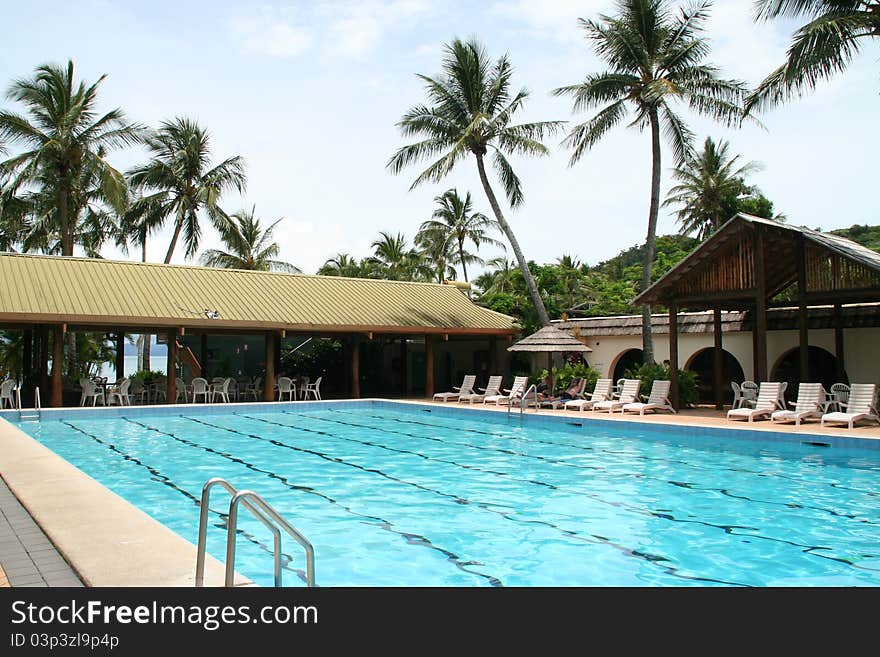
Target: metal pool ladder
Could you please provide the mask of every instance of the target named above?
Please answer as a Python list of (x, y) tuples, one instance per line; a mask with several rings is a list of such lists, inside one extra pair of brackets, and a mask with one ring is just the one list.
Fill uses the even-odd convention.
[(289, 535), (306, 551), (306, 582), (308, 587), (315, 587), (314, 552), (312, 544), (257, 493), (249, 490), (238, 490), (223, 478), (211, 478), (203, 486), (201, 497), (195, 581), (195, 587), (204, 587), (204, 570), (205, 566), (207, 521), (211, 489), (218, 484), (232, 496), (228, 510), (225, 576), (225, 587), (233, 587), (236, 546), (238, 509), (241, 504), (274, 535), (274, 587), (282, 587), (281, 552), (281, 528)]
[(22, 407), (21, 396), (21, 388), (16, 388), (17, 405), (19, 410), (19, 421), (39, 420), (41, 416), (41, 399), (38, 385), (35, 389), (35, 394), (34, 409), (25, 409)]
[[(537, 388), (536, 384), (532, 384), (524, 394), (519, 398), (520, 415), (523, 414), (530, 392), (533, 396), (535, 401), (535, 412), (537, 413), (539, 409), (537, 394)], [(510, 414), (512, 403), (508, 403), (507, 410), (508, 416)]]

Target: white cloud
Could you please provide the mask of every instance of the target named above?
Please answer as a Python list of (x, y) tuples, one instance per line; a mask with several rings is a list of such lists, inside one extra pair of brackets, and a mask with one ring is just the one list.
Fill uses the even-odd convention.
[(230, 22), (231, 30), (246, 51), (254, 53), (282, 57), (291, 57), (306, 51), (312, 45), (312, 36), (306, 26), (289, 17), (288, 12), (266, 7), (255, 16), (239, 17)]
[(410, 24), (429, 11), (429, 3), (423, 0), (397, 0), (383, 1), (377, 0), (368, 2), (361, 1), (346, 3), (334, 2), (327, 7), (332, 7), (333, 13), (344, 17), (331, 22), (327, 31), (326, 47), (330, 54), (345, 57), (362, 57), (375, 49), (381, 42), (386, 33), (397, 27)]

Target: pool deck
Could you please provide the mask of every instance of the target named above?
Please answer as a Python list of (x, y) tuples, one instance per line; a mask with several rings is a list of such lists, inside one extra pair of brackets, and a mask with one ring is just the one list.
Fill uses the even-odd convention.
[[(0, 586), (193, 586), (196, 547), (111, 491), (0, 417)], [(633, 414), (584, 412), (529, 408), (523, 415), (577, 419), (584, 422), (596, 421), (635, 422), (658, 425), (772, 432), (796, 436), (880, 440), (880, 425), (865, 422), (851, 430), (840, 427), (820, 427), (819, 421), (810, 420), (797, 427), (792, 423), (727, 421), (726, 412), (707, 408), (687, 409), (677, 414), (665, 413)], [(508, 413), (507, 406), (434, 402), (429, 399), (377, 400), (381, 401)], [(206, 586), (222, 586), (224, 574), (222, 564), (209, 556), (206, 565)], [(236, 586), (254, 585), (236, 573)], [(516, 407), (509, 412), (519, 416), (520, 410)], [(293, 405), (312, 402), (288, 402)]]
[[(46, 554), (47, 563), (58, 564), (58, 558), (69, 564), (75, 577), (87, 586), (194, 586), (196, 551), (195, 546), (4, 420), (0, 418), (0, 475), (11, 493), (8, 499), (0, 493), (0, 507), (11, 528), (0, 548), (0, 564), (10, 585), (39, 584), (34, 574), (20, 579), (14, 573), (19, 566), (28, 571), (26, 559), (32, 560), (38, 574), (42, 572), (34, 549), (43, 533), (52, 547)], [(205, 586), (222, 586), (225, 574), (223, 564), (208, 555), (205, 571)], [(248, 579), (236, 575), (235, 586), (252, 585)], [(70, 585), (54, 578), (50, 581), (39, 575), (49, 585)], [(15, 510), (19, 503), (28, 518)], [(22, 547), (28, 556), (21, 555)]]

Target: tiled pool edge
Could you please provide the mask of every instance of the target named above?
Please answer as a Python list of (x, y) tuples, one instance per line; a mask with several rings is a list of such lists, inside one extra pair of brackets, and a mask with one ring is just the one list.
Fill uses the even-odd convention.
[[(187, 587), (194, 586), (195, 546), (110, 490), (5, 420), (0, 417), (0, 472), (10, 489), (87, 586), (134, 586)], [(205, 574), (206, 586), (222, 586), (225, 568), (209, 555)], [(237, 574), (236, 585), (251, 585), (250, 581)]]

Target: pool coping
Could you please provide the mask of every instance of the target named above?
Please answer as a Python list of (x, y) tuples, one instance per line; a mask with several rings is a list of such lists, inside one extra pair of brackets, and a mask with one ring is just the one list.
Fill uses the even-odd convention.
[[(0, 417), (0, 473), (12, 492), (86, 586), (157, 587), (194, 587), (196, 546), (98, 482), (4, 419)], [(205, 571), (205, 586), (223, 586), (226, 571), (219, 561), (208, 555)], [(253, 586), (251, 581), (236, 573), (235, 586)]]
[[(12, 492), (87, 586), (194, 586), (195, 546), (62, 458), (5, 419), (18, 416), (18, 411), (0, 411), (0, 473)], [(687, 430), (688, 435), (727, 436), (737, 439), (799, 443), (809, 441), (828, 446), (880, 449), (880, 436), (840, 434), (845, 430), (810, 431), (808, 425), (781, 431), (768, 423), (757, 426), (739, 423), (728, 426), (689, 422), (686, 417), (624, 417), (561, 411), (527, 412), (511, 411), (507, 421), (588, 431), (590, 426), (608, 429), (635, 425), (638, 430), (672, 435)], [(233, 410), (243, 411), (278, 410), (285, 407), (302, 411), (312, 408), (417, 407), (441, 417), (469, 412), (497, 420), (499, 413), (507, 414), (507, 408), (438, 403), (426, 400), (367, 399), (347, 400), (238, 403), (234, 404), (139, 406), (116, 408), (81, 408), (43, 409), (42, 419), (159, 415), (217, 415)], [(206, 564), (205, 585), (222, 586), (224, 577), (224, 565), (209, 555)], [(253, 586), (252, 582), (236, 572), (235, 586)]]

